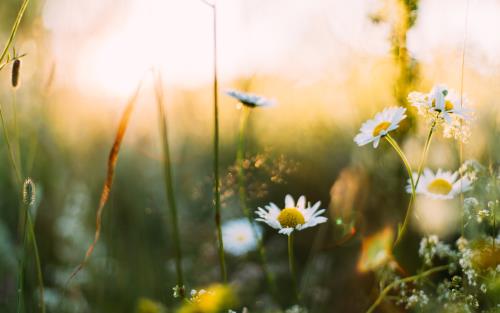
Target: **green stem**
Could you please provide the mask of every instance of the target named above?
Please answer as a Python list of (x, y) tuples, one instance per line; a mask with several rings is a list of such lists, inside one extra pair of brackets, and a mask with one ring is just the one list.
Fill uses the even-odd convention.
[(412, 276), (397, 280), (386, 286), (380, 294), (376, 300), (366, 312), (367, 313), (372, 313), (375, 309), (382, 301), (391, 290), (397, 286), (402, 283), (406, 283), (411, 282), (438, 272), (446, 270), (449, 268), (449, 265), (444, 265), (442, 266), (438, 266), (421, 273)]
[(13, 145), (15, 150), (15, 154), (17, 157), (17, 163), (21, 177), (24, 177), (23, 174), (21, 154), (20, 138), (18, 122), (17, 105), (17, 98), (16, 91), (15, 89), (13, 90), (12, 103), (13, 120), (14, 126)]
[(4, 59), (7, 55), (8, 51), (13, 43), (15, 37), (19, 26), (27, 7), (29, 3), (29, 0), (24, 0), (19, 10), (16, 18), (12, 27), (10, 35), (7, 41), (3, 51), (1, 55), (0, 56), (0, 64), (2, 63)]
[(412, 192), (410, 198), (403, 224), (398, 227), (398, 234), (394, 246), (395, 246), (399, 243), (403, 236), (406, 231), (408, 224), (413, 212), (413, 203), (416, 196), (416, 188), (412, 170), (409, 162), (406, 156), (395, 140), (388, 134), (384, 138), (387, 140), (398, 154), (403, 162), (407, 171), (410, 181), (411, 188)]
[[(27, 252), (26, 253), (27, 247), (27, 242), (28, 236), (26, 235), (27, 229), (27, 221), (26, 214), (23, 214), (22, 229), (21, 231), (22, 235), (22, 244), (23, 242), (22, 250), (22, 254), (20, 258), (17, 276), (17, 313), (20, 313), (22, 310), (23, 300), (24, 278), (24, 269), (26, 256)], [(26, 209), (22, 211), (27, 211)]]
[(294, 237), (294, 233), (292, 232), (288, 237), (288, 253), (289, 267), (290, 273), (292, 280), (294, 292), (295, 297), (297, 301), (300, 301), (300, 295), (298, 289), (296, 274), (295, 262), (294, 257), (294, 250), (293, 245)]
[(17, 166), (16, 163), (15, 159), (14, 152), (11, 145), (6, 123), (3, 113), (2, 107), (0, 104), (0, 117), (3, 129), (4, 134), (4, 138), (7, 146), (9, 156), (13, 170), (18, 184), (21, 185), (22, 183), (22, 177), (20, 171)]
[(219, 124), (218, 101), (218, 88), (217, 65), (217, 27), (216, 4), (211, 5), (213, 16), (213, 93), (214, 115), (214, 140), (213, 144), (214, 156), (213, 164), (214, 178), (214, 196), (215, 218), (215, 222), (217, 230), (218, 249), (221, 277), (223, 282), (227, 283), (227, 275), (224, 252), (224, 247), (221, 226), (220, 190), (219, 165)]
[(245, 137), (249, 116), (252, 110), (243, 105), (241, 110), (239, 126), (238, 146), (237, 153), (238, 183), (239, 197), (240, 205), (244, 214), (251, 226), (254, 238), (257, 242), (262, 268), (271, 292), (277, 300), (277, 292), (274, 278), (267, 265), (266, 253), (263, 241), (252, 218), (251, 213), (247, 205), (247, 199), (245, 185), (244, 157), (245, 153)]
[(423, 170), (423, 166), (427, 158), (428, 153), (434, 131), (436, 124), (436, 120), (434, 120), (433, 124), (432, 124), (427, 137), (419, 164), (417, 172), (417, 177), (412, 188), (412, 194), (409, 201), (403, 225), (399, 231), (398, 229), (398, 235), (394, 245), (395, 247), (399, 243), (403, 236), (407, 228), (407, 226), (411, 218), (413, 204), (415, 200), (416, 194), (416, 189), (418, 185)]
[(38, 247), (33, 224), (30, 212), (28, 209), (26, 213), (27, 219), (28, 229), (31, 241), (32, 241), (33, 249), (35, 256), (35, 263), (37, 275), (37, 278), (39, 282), (39, 290), (40, 294), (39, 306), (41, 307), (42, 313), (45, 313), (44, 290), (43, 276), (42, 272), (40, 259)]
[(167, 118), (166, 111), (164, 107), (164, 104), (161, 79), (158, 77), (157, 88), (157, 105), (160, 131), (163, 147), (163, 163), (165, 188), (172, 224), (172, 238), (173, 236), (176, 263), (177, 285), (180, 289), (180, 294), (183, 299), (185, 296), (184, 283), (182, 265), (182, 255), (179, 232), (177, 208), (173, 186), (172, 171), (168, 135)]

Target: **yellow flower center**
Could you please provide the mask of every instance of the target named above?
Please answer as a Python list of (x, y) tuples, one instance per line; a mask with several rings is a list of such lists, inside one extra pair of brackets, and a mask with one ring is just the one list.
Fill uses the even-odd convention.
[(454, 107), (453, 103), (449, 100), (446, 100), (445, 103), (445, 110), (448, 111), (453, 109)]
[(440, 178), (436, 178), (438, 179), (433, 180), (427, 187), (430, 192), (435, 194), (446, 195), (452, 190), (452, 186), (447, 180)]
[[(444, 103), (445, 109), (444, 107), (445, 111), (449, 111), (453, 109), (454, 107), (454, 106), (453, 102), (449, 100), (445, 100), (445, 105)], [(432, 102), (432, 107), (436, 107), (436, 102), (434, 98)], [(436, 111), (441, 111), (440, 109), (436, 109)]]
[(305, 220), (303, 214), (296, 208), (284, 208), (280, 213), (277, 219), (282, 227), (286, 228), (290, 227), (293, 228), (297, 226), (297, 225), (304, 224)]
[(246, 236), (242, 234), (238, 234), (236, 237), (236, 240), (240, 242), (244, 242), (246, 240)]
[(374, 128), (373, 132), (373, 136), (375, 137), (378, 136), (381, 132), (387, 130), (391, 124), (390, 122), (385, 121), (380, 123)]

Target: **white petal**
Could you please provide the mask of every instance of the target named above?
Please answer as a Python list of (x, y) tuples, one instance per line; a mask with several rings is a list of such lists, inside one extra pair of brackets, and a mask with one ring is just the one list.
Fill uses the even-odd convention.
[(287, 194), (285, 197), (285, 208), (293, 208), (295, 207), (295, 203), (293, 197), (291, 195)]

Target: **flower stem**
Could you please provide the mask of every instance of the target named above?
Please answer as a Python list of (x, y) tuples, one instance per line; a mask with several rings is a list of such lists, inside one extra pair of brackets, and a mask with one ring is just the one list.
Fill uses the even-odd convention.
[(294, 233), (292, 232), (288, 237), (288, 253), (289, 265), (290, 273), (291, 277), (296, 300), (300, 302), (300, 295), (298, 289), (296, 274), (295, 262), (294, 257), (294, 250), (293, 245), (294, 237)]
[(219, 164), (219, 124), (218, 101), (218, 88), (217, 65), (217, 26), (216, 5), (214, 4), (210, 5), (213, 15), (213, 94), (214, 116), (214, 140), (213, 144), (214, 156), (213, 166), (214, 176), (214, 196), (215, 218), (215, 222), (217, 230), (218, 247), (219, 259), (222, 282), (227, 283), (227, 276), (224, 252), (224, 247), (221, 226), (220, 191)]
[(365, 313), (372, 313), (375, 309), (382, 301), (390, 291), (398, 285), (402, 283), (406, 283), (418, 280), (418, 279), (423, 278), (437, 272), (443, 271), (449, 268), (449, 265), (445, 265), (441, 266), (438, 266), (430, 269), (424, 272), (411, 276), (401, 279), (394, 281), (385, 287), (380, 294), (374, 303), (370, 307)]
[(20, 187), (21, 183), (22, 185), (22, 178), (21, 173), (16, 163), (14, 152), (12, 148), (6, 123), (3, 113), (3, 111), (0, 104), (0, 117), (3, 129), (5, 142), (6, 142), (8, 153), (9, 151), (9, 156), (11, 163), (11, 165), (14, 171), (15, 178)]
[(413, 203), (416, 196), (416, 188), (412, 170), (408, 160), (406, 156), (395, 140), (388, 134), (384, 138), (387, 140), (398, 154), (403, 162), (407, 171), (410, 181), (411, 189), (412, 191), (404, 220), (402, 226), (400, 224), (398, 228), (398, 234), (394, 246), (395, 246), (399, 243), (403, 236), (406, 231), (409, 221), (413, 211)]
[(167, 117), (164, 105), (164, 101), (161, 77), (158, 75), (156, 90), (157, 102), (158, 118), (163, 148), (163, 166), (164, 172), (165, 190), (170, 211), (172, 227), (172, 235), (174, 243), (175, 257), (176, 265), (177, 285), (180, 291), (181, 298), (185, 297), (182, 263), (182, 255), (179, 232), (177, 208), (175, 197), (175, 193), (173, 188), (172, 171), (168, 136)]
[(277, 292), (274, 278), (267, 265), (266, 253), (263, 241), (257, 230), (255, 223), (252, 218), (251, 213), (247, 205), (247, 200), (245, 184), (244, 158), (245, 152), (245, 136), (251, 109), (243, 105), (241, 111), (239, 125), (238, 145), (237, 154), (238, 182), (239, 199), (242, 210), (244, 214), (251, 226), (254, 238), (257, 242), (262, 268), (271, 292), (276, 299)]

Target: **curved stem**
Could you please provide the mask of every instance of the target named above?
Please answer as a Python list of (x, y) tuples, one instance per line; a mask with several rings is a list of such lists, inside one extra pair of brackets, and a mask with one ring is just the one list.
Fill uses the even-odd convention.
[(432, 124), (425, 142), (424, 147), (424, 149), (421, 158), (418, 168), (417, 174), (417, 178), (415, 182), (415, 187), (417, 187), (423, 170), (423, 165), (424, 165), (427, 158), (428, 152), (432, 139), (436, 124), (436, 119), (435, 119)]
[(398, 228), (398, 234), (394, 246), (395, 246), (399, 243), (403, 236), (406, 231), (408, 224), (413, 212), (413, 203), (416, 196), (416, 188), (412, 170), (408, 160), (406, 156), (395, 140), (388, 134), (384, 138), (387, 140), (398, 154), (403, 162), (407, 171), (410, 181), (411, 189), (412, 191), (404, 220), (402, 226), (400, 225)]
[(245, 137), (248, 121), (251, 111), (251, 109), (243, 105), (241, 110), (239, 126), (238, 145), (237, 154), (238, 184), (239, 197), (240, 205), (244, 214), (251, 226), (254, 238), (257, 242), (262, 268), (271, 292), (277, 301), (277, 291), (273, 275), (268, 269), (265, 249), (263, 241), (257, 229), (254, 221), (252, 218), (251, 213), (247, 205), (247, 199), (245, 185), (244, 157), (245, 153)]
[(411, 282), (430, 275), (437, 272), (443, 271), (449, 268), (449, 265), (445, 265), (441, 266), (438, 266), (421, 273), (412, 276), (397, 280), (386, 286), (382, 291), (374, 303), (370, 307), (365, 313), (372, 313), (375, 309), (382, 301), (390, 291), (398, 285), (402, 283), (406, 283)]
[(211, 7), (213, 15), (213, 94), (214, 116), (214, 140), (213, 144), (214, 156), (213, 166), (214, 176), (214, 196), (215, 218), (215, 222), (217, 231), (218, 249), (220, 267), (222, 282), (227, 283), (227, 276), (224, 252), (224, 247), (221, 226), (220, 191), (219, 164), (219, 124), (218, 101), (218, 88), (217, 65), (217, 25), (216, 6), (214, 3)]
[(288, 253), (289, 265), (290, 273), (292, 280), (294, 292), (295, 297), (297, 301), (300, 301), (300, 295), (298, 289), (296, 274), (294, 255), (293, 241), (294, 239), (294, 233), (292, 232), (288, 237)]

